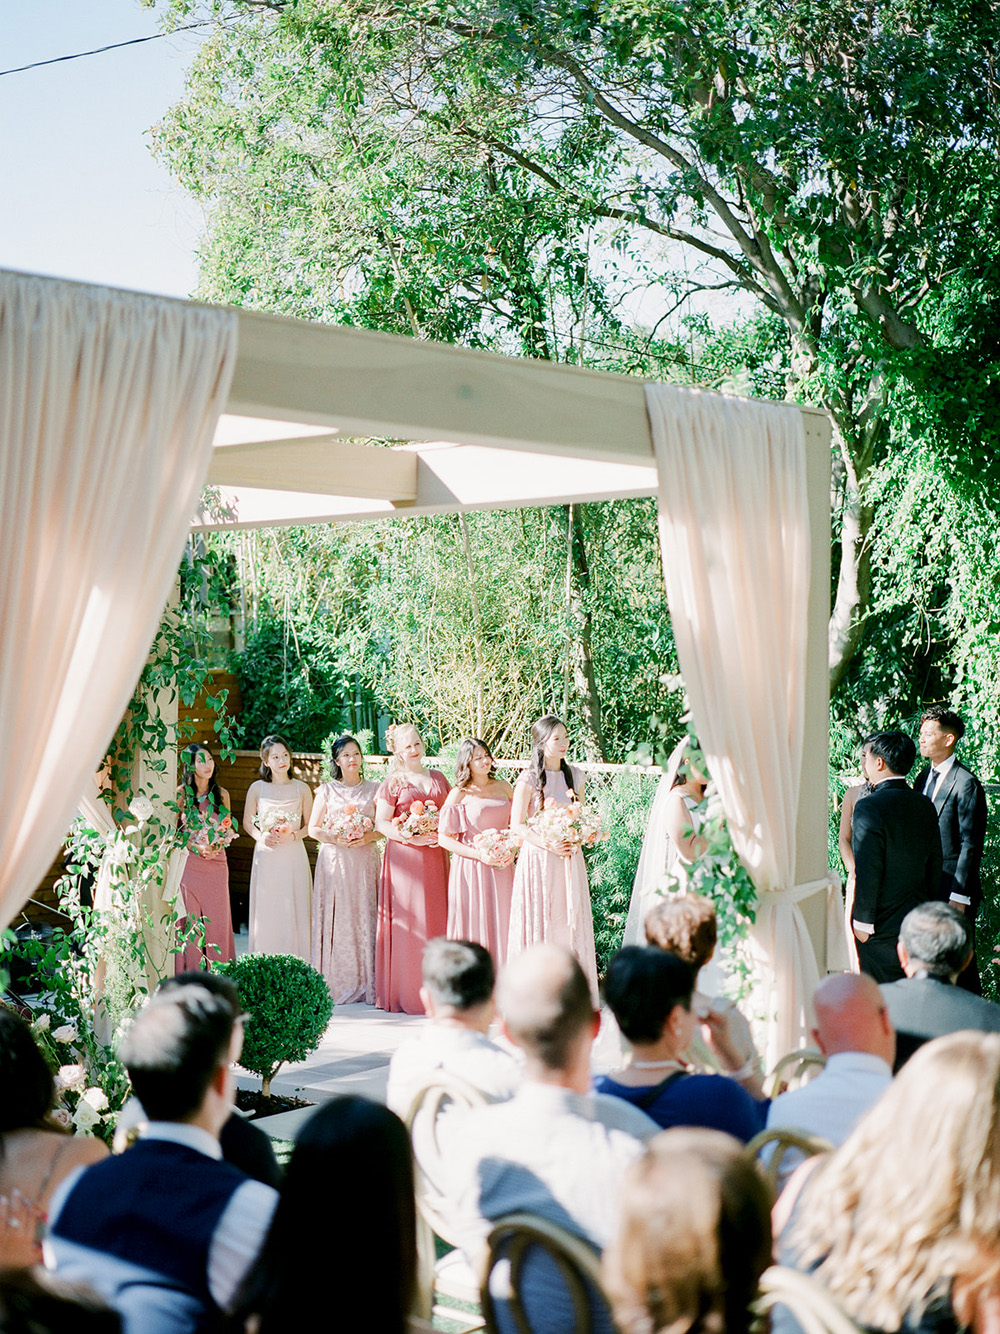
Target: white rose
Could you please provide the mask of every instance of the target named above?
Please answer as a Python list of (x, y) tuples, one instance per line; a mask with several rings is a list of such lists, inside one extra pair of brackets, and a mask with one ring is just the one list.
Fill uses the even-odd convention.
[(95, 1086), (86, 1089), (82, 1096), (82, 1100), (88, 1104), (94, 1111), (99, 1113), (108, 1110), (109, 1106), (109, 1101), (104, 1091), (100, 1088)]
[(33, 1025), (34, 1029), (38, 1032), (43, 1032), (49, 1029), (51, 1021), (51, 1016), (44, 1012), (36, 1016)]
[(150, 800), (146, 797), (142, 795), (138, 795), (133, 798), (129, 804), (129, 811), (138, 821), (143, 822), (148, 820), (153, 815), (153, 806)]
[(58, 1107), (51, 1110), (48, 1115), (49, 1120), (64, 1129), (69, 1129), (72, 1124), (72, 1119), (68, 1110), (64, 1107)]
[(84, 1085), (86, 1077), (86, 1070), (82, 1064), (70, 1064), (61, 1066), (55, 1078), (55, 1082), (57, 1090), (70, 1089), (79, 1089)]
[(65, 1024), (53, 1030), (52, 1035), (55, 1041), (65, 1044), (77, 1042), (78, 1032), (76, 1026), (72, 1024)]
[(85, 1099), (81, 1099), (72, 1117), (72, 1122), (80, 1133), (89, 1133), (96, 1125), (100, 1124), (101, 1118), (91, 1105)]

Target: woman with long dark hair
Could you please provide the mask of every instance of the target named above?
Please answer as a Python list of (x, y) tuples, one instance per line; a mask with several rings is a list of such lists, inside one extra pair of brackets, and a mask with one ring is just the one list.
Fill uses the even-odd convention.
[(320, 844), (313, 889), (312, 963), (325, 977), (336, 1005), (362, 1001), (373, 1005), (375, 997), (374, 971), (379, 860), (376, 844), (381, 835), (374, 829), (376, 782), (364, 779), (361, 747), (353, 736), (343, 734), (331, 747), (331, 780), (317, 790), (308, 832)]
[(289, 953), (311, 961), (311, 876), (305, 844), (312, 807), (312, 793), (306, 784), (294, 776), (290, 747), (282, 737), (271, 734), (260, 745), (260, 778), (250, 786), (245, 800), (243, 827), (256, 842), (251, 873), (249, 945), (251, 953)]
[(546, 841), (530, 824), (549, 802), (558, 807), (584, 801), (584, 774), (567, 763), (568, 731), (563, 721), (554, 715), (546, 715), (533, 724), (531, 762), (515, 784), (511, 818), (511, 831), (524, 840), (515, 869), (508, 951), (508, 959), (535, 943), (547, 942), (563, 945), (576, 955), (590, 982), (595, 1001), (597, 996), (596, 958), (589, 886), (583, 855), (579, 844)]
[(277, 1208), (260, 1254), (236, 1299), (235, 1326), (252, 1334), (275, 1334), (314, 1327), (319, 1312), (336, 1311), (335, 1328), (377, 1334), (404, 1334), (416, 1292), (416, 1229), (413, 1167), (409, 1137), (400, 1119), (382, 1105), (358, 1096), (342, 1096), (324, 1104), (309, 1118), (296, 1140)]
[(178, 966), (178, 971), (189, 971), (206, 967), (213, 962), (234, 959), (235, 949), (229, 893), (229, 877), (226, 847), (237, 833), (231, 813), (229, 793), (217, 783), (215, 760), (206, 746), (197, 743), (186, 746), (182, 752), (182, 778), (178, 789), (179, 821), (181, 830), (186, 836), (187, 856), (180, 884), (181, 897), (188, 919), (202, 918), (204, 922), (204, 943), (188, 942)]
[(506, 960), (513, 882), (513, 852), (493, 852), (477, 843), (478, 836), (491, 832), (509, 831), (513, 792), (509, 783), (495, 776), (493, 756), (485, 743), (476, 737), (461, 741), (456, 760), (455, 782), (441, 813), (438, 841), (452, 856), (449, 878), (447, 935), (450, 939), (475, 941), (489, 951), (498, 971)]

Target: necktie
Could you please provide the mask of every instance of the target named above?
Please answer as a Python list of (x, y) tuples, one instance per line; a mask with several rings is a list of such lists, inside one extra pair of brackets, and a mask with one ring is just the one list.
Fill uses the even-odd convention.
[(933, 800), (939, 777), (939, 771), (932, 765), (925, 784), (924, 793)]

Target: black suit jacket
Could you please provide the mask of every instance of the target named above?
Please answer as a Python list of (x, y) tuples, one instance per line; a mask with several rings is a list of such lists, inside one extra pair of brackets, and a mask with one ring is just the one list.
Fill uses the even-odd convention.
[[(984, 789), (978, 779), (957, 760), (941, 781), (937, 795), (933, 800), (938, 817), (943, 856), (943, 870), (941, 890), (937, 896), (947, 901), (953, 893), (968, 898), (971, 903), (970, 915), (974, 915), (982, 896), (980, 869), (987, 828), (987, 807)], [(929, 766), (919, 774), (914, 784), (914, 790), (923, 793), (930, 771)]]
[(903, 916), (918, 904), (941, 896), (942, 851), (936, 811), (932, 801), (910, 789), (904, 778), (893, 778), (877, 784), (872, 794), (858, 799), (853, 812), (852, 833), (856, 880), (853, 920), (874, 925), (871, 939), (895, 946)]
[(969, 1029), (986, 1032), (1000, 1032), (1000, 1006), (938, 978), (922, 974), (881, 986), (881, 991), (897, 1036), (896, 1071), (900, 1068), (914, 1051), (925, 1042), (948, 1033)]

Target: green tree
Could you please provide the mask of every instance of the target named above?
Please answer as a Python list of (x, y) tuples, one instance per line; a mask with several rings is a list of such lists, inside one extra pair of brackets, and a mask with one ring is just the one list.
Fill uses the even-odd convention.
[[(790, 393), (824, 404), (835, 421), (838, 456), (838, 573), (830, 627), (831, 679), (838, 685), (863, 637), (871, 587), (872, 473), (892, 445), (893, 414), (907, 411), (905, 385), (934, 416), (973, 422), (967, 369), (951, 381), (955, 349), (935, 319), (935, 299), (946, 282), (961, 287), (975, 325), (989, 315), (990, 294), (974, 286), (982, 239), (997, 226), (996, 7), (964, 0), (834, 0), (819, 10), (798, 0), (719, 0), (711, 5), (641, 0), (416, 0), (301, 0), (252, 4), (236, 2), (235, 14), (203, 53), (186, 101), (163, 123), (159, 143), (188, 186), (214, 205), (204, 294), (543, 355), (601, 360), (629, 344), (613, 259), (617, 252), (674, 291), (665, 242), (709, 264), (713, 282), (740, 290), (783, 324), (790, 344)], [(972, 431), (981, 460), (996, 441), (993, 420), (988, 441)], [(194, 0), (172, 0), (173, 13), (199, 7)], [(935, 376), (946, 393), (927, 396)]]

